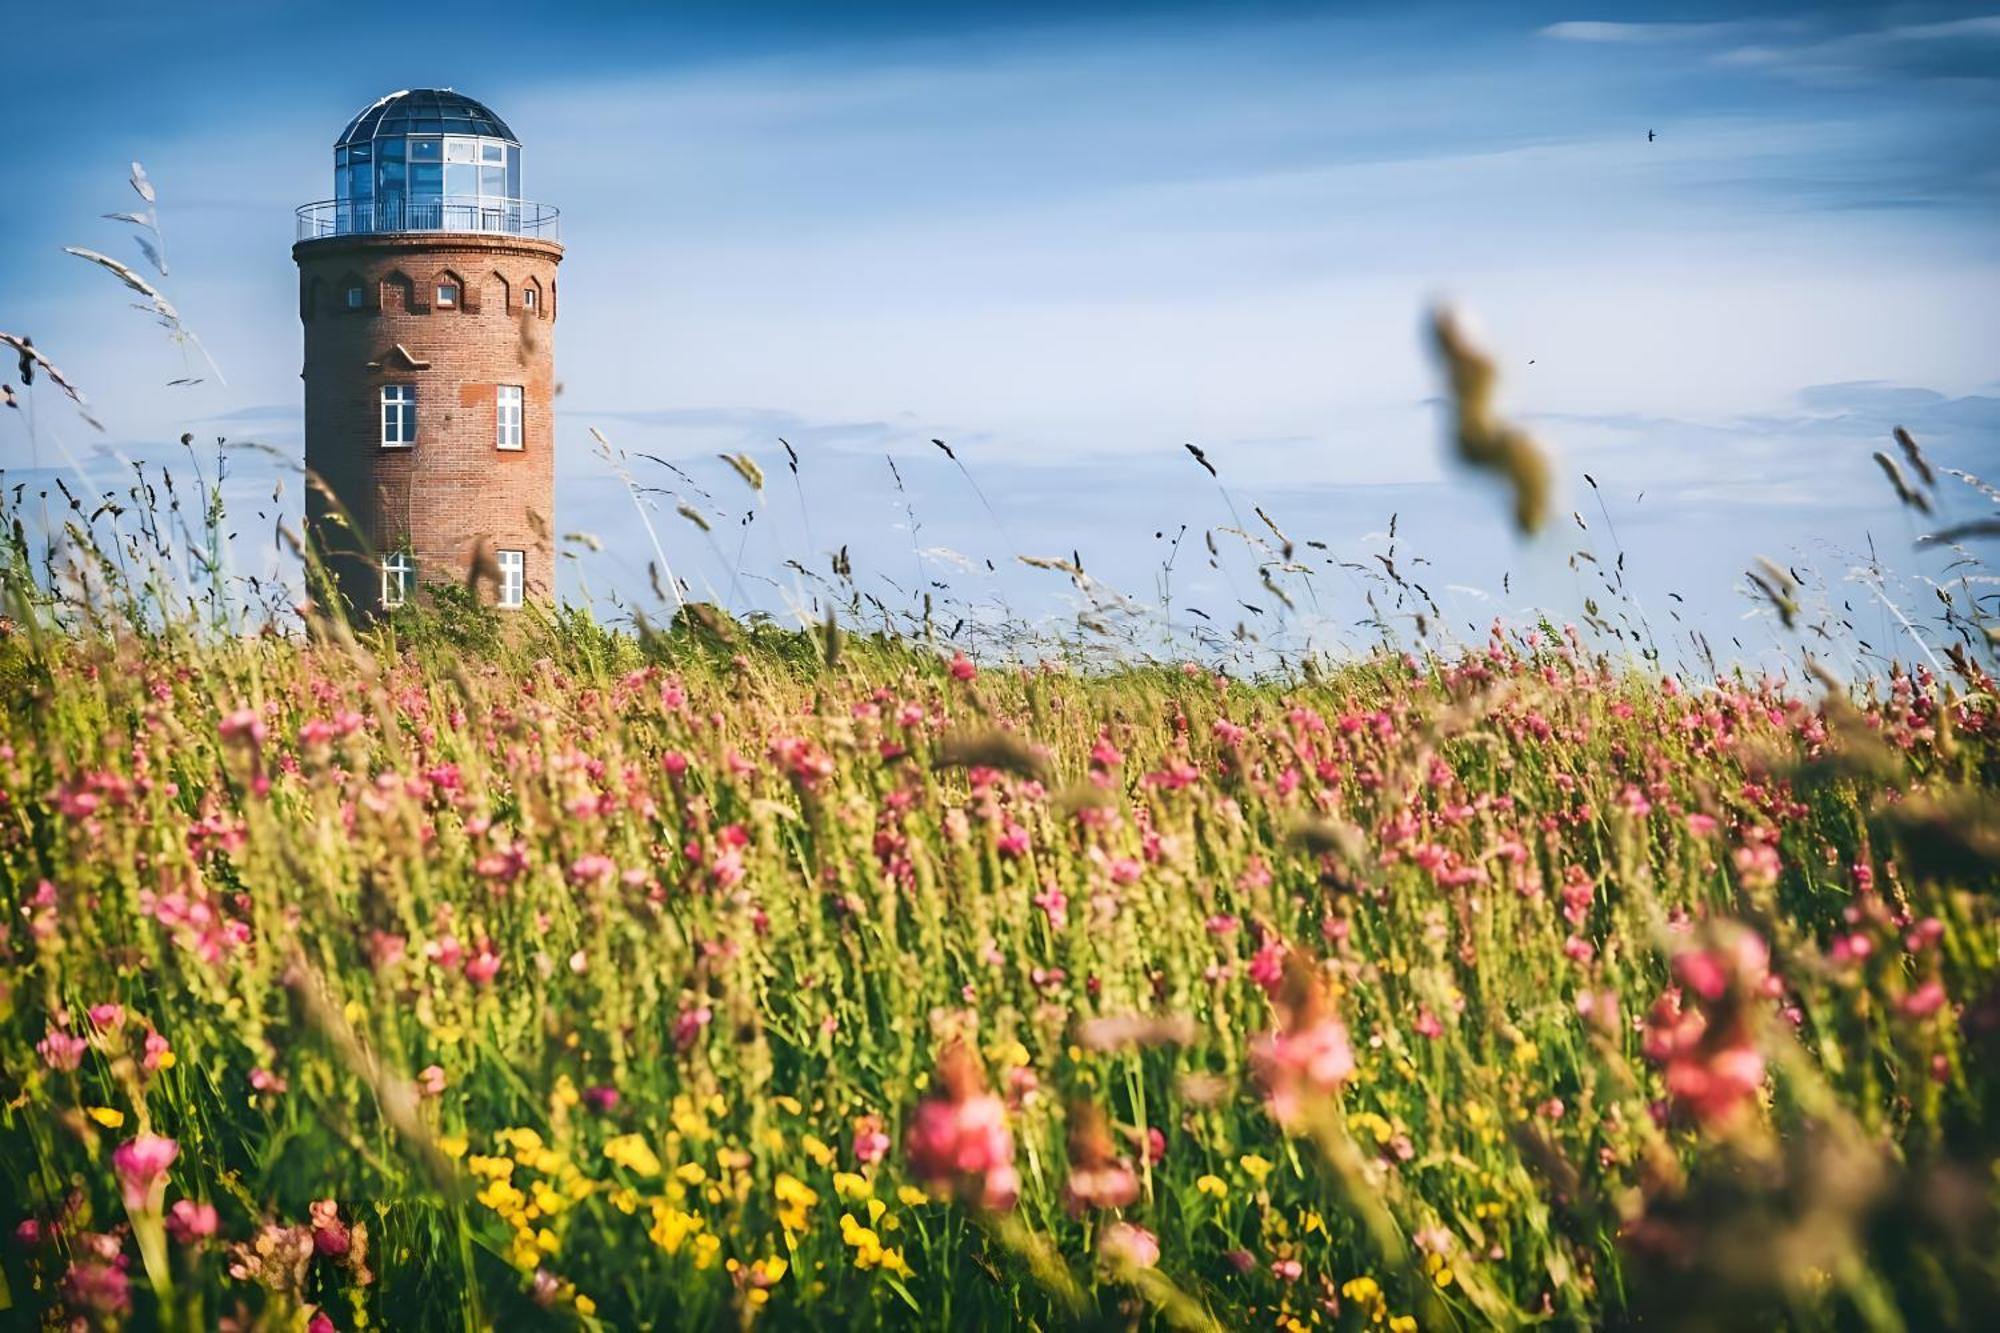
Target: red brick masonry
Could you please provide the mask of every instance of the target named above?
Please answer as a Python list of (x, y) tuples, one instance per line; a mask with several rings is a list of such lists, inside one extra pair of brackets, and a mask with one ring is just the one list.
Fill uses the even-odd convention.
[[(380, 556), (404, 548), (414, 556), (420, 583), (465, 582), (477, 546), (526, 551), (526, 596), (550, 601), (554, 582), (553, 328), (561, 245), (532, 238), (427, 232), (317, 238), (296, 243), (304, 340), (305, 463), (354, 522), (351, 530), (328, 520), (332, 502), (308, 481), (307, 527), (353, 610), (366, 615), (380, 605)], [(417, 439), (411, 448), (382, 446), (380, 391), (385, 383), (417, 386)], [(523, 448), (513, 452), (496, 447), (496, 386), (523, 387)], [(460, 293), (456, 308), (434, 305), (438, 286), (453, 283)], [(361, 290), (360, 309), (347, 304), (353, 288)], [(491, 581), (482, 584), (488, 601), (497, 593)]]

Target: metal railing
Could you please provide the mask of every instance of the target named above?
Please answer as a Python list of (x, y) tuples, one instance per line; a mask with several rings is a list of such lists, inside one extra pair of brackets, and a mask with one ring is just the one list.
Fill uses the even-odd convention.
[(458, 232), (526, 236), (551, 240), (559, 239), (559, 210), (553, 206), (523, 200), (476, 196), (448, 196), (419, 199), (382, 198), (370, 201), (324, 200), (300, 206), (296, 211), (298, 240), (339, 236), (409, 232)]

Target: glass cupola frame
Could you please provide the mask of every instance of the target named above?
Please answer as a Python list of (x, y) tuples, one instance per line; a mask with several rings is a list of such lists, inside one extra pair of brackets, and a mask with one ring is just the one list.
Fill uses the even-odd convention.
[(492, 232), (541, 235), (553, 221), (554, 211), (521, 200), (521, 145), (504, 121), (479, 101), (450, 89), (419, 89), (394, 92), (368, 105), (351, 120), (334, 146), (334, 199), (301, 211), (301, 237), (411, 231)]

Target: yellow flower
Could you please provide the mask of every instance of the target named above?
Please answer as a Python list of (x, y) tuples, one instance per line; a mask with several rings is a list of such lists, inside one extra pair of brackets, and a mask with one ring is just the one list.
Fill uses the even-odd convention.
[(695, 1238), (695, 1261), (697, 1269), (707, 1269), (713, 1265), (723, 1243), (714, 1234), (704, 1233)]
[(658, 1247), (671, 1256), (678, 1252), (688, 1236), (700, 1231), (704, 1224), (700, 1216), (681, 1211), (662, 1201), (656, 1200), (652, 1205), (653, 1224), (649, 1229), (648, 1235)]
[(1348, 1120), (1350, 1131), (1358, 1135), (1365, 1133), (1374, 1139), (1377, 1145), (1387, 1144), (1394, 1135), (1394, 1129), (1390, 1122), (1374, 1112), (1361, 1111), (1349, 1115)]
[(831, 1165), (837, 1157), (835, 1151), (819, 1138), (811, 1134), (802, 1135), (801, 1146), (814, 1162), (823, 1168)]
[(596, 1312), (596, 1302), (586, 1295), (579, 1294), (575, 1299), (574, 1306), (578, 1314), (587, 1318), (593, 1316)]
[(802, 1115), (803, 1107), (799, 1101), (789, 1096), (778, 1096), (771, 1099), (772, 1104), (794, 1116)]
[(1302, 1234), (1309, 1235), (1316, 1231), (1326, 1234), (1326, 1229), (1323, 1218), (1319, 1211), (1315, 1209), (1308, 1209), (1303, 1216), (1301, 1226)]
[(1239, 1165), (1256, 1183), (1261, 1183), (1273, 1169), (1273, 1163), (1259, 1155), (1249, 1154), (1239, 1158)]
[(448, 1158), (455, 1160), (464, 1158), (469, 1146), (468, 1141), (463, 1135), (444, 1135), (437, 1140), (438, 1149)]
[(1418, 1324), (1413, 1315), (1399, 1315), (1391, 1318), (1388, 1323), (1389, 1333), (1418, 1333)]
[(675, 1177), (686, 1184), (692, 1186), (702, 1185), (707, 1179), (706, 1171), (700, 1163), (690, 1162), (677, 1167), (674, 1173)]
[(1226, 1183), (1219, 1177), (1212, 1174), (1204, 1174), (1196, 1182), (1198, 1192), (1218, 1198), (1226, 1197), (1228, 1190)]
[(174, 1068), (177, 1063), (177, 1056), (170, 1050), (162, 1053), (157, 1057), (157, 1068), (162, 1070)]
[(564, 1107), (575, 1107), (580, 1101), (580, 1096), (572, 1080), (566, 1073), (558, 1077), (553, 1089), (552, 1100), (556, 1105)]
[(834, 1187), (837, 1195), (843, 1199), (858, 1200), (872, 1197), (872, 1185), (865, 1176), (847, 1172), (835, 1172), (833, 1178)]
[(1524, 1067), (1532, 1065), (1536, 1062), (1539, 1053), (1538, 1046), (1533, 1041), (1524, 1041), (1513, 1051), (1513, 1058), (1516, 1063)]
[(639, 1201), (639, 1194), (629, 1187), (620, 1187), (608, 1196), (610, 1204), (622, 1213), (629, 1216), (636, 1212)]
[(107, 1107), (92, 1107), (87, 1110), (88, 1116), (99, 1124), (110, 1129), (120, 1128), (125, 1123), (125, 1116), (121, 1111)]
[(642, 1136), (636, 1133), (629, 1133), (608, 1140), (603, 1149), (604, 1156), (615, 1164), (623, 1167), (644, 1178), (656, 1177), (661, 1173), (661, 1162)]
[(897, 1195), (898, 1200), (907, 1207), (914, 1207), (930, 1202), (930, 1196), (920, 1189), (907, 1185), (898, 1188)]

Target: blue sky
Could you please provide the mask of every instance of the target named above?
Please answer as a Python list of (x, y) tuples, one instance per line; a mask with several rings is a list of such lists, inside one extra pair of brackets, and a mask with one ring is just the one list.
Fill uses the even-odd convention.
[[(49, 7), (13, 24), (14, 134), (0, 168), (0, 328), (27, 333), (86, 388), (108, 430), (98, 437), (47, 395), (0, 425), (6, 476), (73, 465), (108, 483), (121, 455), (171, 459), (180, 432), (300, 445), (290, 209), (330, 193), (330, 141), (354, 109), (398, 86), (454, 86), (492, 104), (524, 139), (525, 192), (564, 209), (558, 527), (604, 540), (565, 568), (568, 588), (645, 605), (651, 543), (587, 431), (681, 464), (693, 483), (636, 461), (641, 481), (676, 488), (716, 522), (708, 538), (662, 505), (652, 517), (675, 570), (698, 595), (808, 611), (828, 549), (848, 544), (861, 586), (899, 609), (923, 582), (952, 621), (1011, 614), (1073, 634), (1077, 590), (1011, 557), (1079, 554), (1095, 583), (1156, 607), (1167, 533), (1190, 531), (1172, 574), (1173, 621), (1329, 648), (1361, 641), (1388, 529), (1458, 635), (1499, 615), (1611, 613), (1596, 571), (1626, 550), (1625, 585), (1665, 649), (1692, 623), (1727, 657), (1774, 658), (1789, 641), (1743, 594), (1743, 570), (1761, 553), (1808, 572), (1808, 600), (1856, 606), (1865, 638), (1887, 651), (1899, 632), (1873, 594), (1846, 579), (1870, 545), (1903, 573), (1896, 600), (1931, 595), (1909, 577), (1943, 574), (1869, 460), (1901, 421), (1943, 462), (1989, 476), (2000, 463), (2000, 5), (1778, 6), (759, 6), (487, 5), (426, 20), (412, 6)], [(1534, 544), (1513, 537), (1498, 498), (1445, 460), (1421, 320), (1439, 297), (1472, 311), (1504, 365), (1506, 402), (1558, 455), (1571, 519)], [(159, 185), (173, 297), (228, 379), (166, 388), (195, 367), (64, 243), (138, 254), (103, 213), (131, 205), (123, 173), (137, 157)], [(1261, 505), (1293, 538), (1325, 541), (1312, 577), (1281, 574), (1291, 612), (1260, 587), (1260, 552), (1228, 532)], [(760, 508), (714, 455), (741, 448), (772, 475)], [(275, 475), (248, 453), (236, 460), (238, 509), (268, 502)], [(1222, 471), (1223, 491), (1181, 450), (1197, 441)], [(1948, 482), (1953, 513), (1984, 512), (1981, 495)], [(802, 453), (800, 487), (784, 472), (781, 435)], [(245, 515), (243, 566), (267, 560)], [(979, 490), (928, 442), (949, 439)]]

